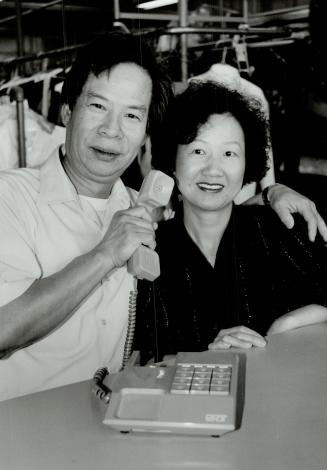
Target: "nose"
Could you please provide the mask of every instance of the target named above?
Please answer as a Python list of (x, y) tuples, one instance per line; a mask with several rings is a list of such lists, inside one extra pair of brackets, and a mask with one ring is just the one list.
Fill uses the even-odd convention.
[(203, 169), (203, 174), (206, 176), (222, 176), (223, 172), (222, 164), (221, 159), (217, 156), (212, 156), (206, 161), (206, 165)]
[(111, 138), (121, 138), (122, 136), (122, 132), (119, 119), (118, 117), (112, 114), (110, 115), (105, 117), (102, 121), (98, 127), (98, 135), (103, 136)]

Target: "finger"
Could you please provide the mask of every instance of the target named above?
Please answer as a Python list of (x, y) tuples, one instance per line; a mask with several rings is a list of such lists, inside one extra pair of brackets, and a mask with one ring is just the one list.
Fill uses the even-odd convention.
[(252, 347), (252, 342), (250, 341), (243, 340), (234, 336), (228, 335), (226, 335), (223, 340), (225, 342), (224, 343), (228, 344), (232, 347), (242, 348), (244, 349), (248, 349)]
[(154, 234), (155, 226), (157, 225), (150, 220), (140, 217), (129, 214), (121, 214), (119, 218), (115, 221), (115, 225), (121, 228), (131, 232), (135, 231), (140, 230), (148, 231)]
[(239, 325), (228, 329), (224, 329), (220, 330), (217, 336), (218, 337), (223, 336), (226, 334), (233, 334), (241, 332), (242, 333), (246, 333), (262, 338), (262, 336), (254, 330), (251, 329), (243, 325)]
[(293, 228), (294, 224), (294, 219), (289, 209), (282, 207), (276, 205), (274, 208), (276, 212), (280, 219), (288, 229), (289, 229)]
[(164, 219), (164, 208), (162, 207), (157, 207), (159, 208), (154, 208), (151, 212), (151, 216), (153, 221), (156, 222), (158, 222)]
[[(318, 227), (318, 223), (319, 223), (323, 222), (323, 225), (325, 225), (324, 223), (317, 211), (315, 204), (311, 201), (309, 201), (308, 204), (303, 206), (299, 212), (307, 223), (308, 225), (308, 236), (309, 240), (313, 242), (315, 240), (317, 233)], [(327, 234), (327, 230), (326, 228), (326, 232)]]
[(135, 232), (135, 235), (137, 238), (140, 246), (141, 244), (147, 246), (153, 250), (155, 249), (156, 245), (155, 237), (154, 236), (153, 232), (148, 233), (150, 232), (147, 231), (139, 230)]
[(166, 207), (164, 211), (163, 216), (164, 220), (168, 220), (174, 217), (175, 213), (171, 208), (167, 207)]
[(313, 242), (315, 239), (317, 233), (318, 223), (318, 214), (315, 208), (315, 206), (304, 206), (299, 212), (307, 223), (308, 225), (308, 236), (309, 240)]
[(308, 220), (308, 237), (311, 242), (315, 242), (314, 241), (316, 237), (318, 227), (317, 224), (317, 220), (312, 218)]
[(243, 341), (247, 343), (250, 343), (254, 346), (259, 347), (265, 347), (266, 345), (266, 341), (261, 335), (257, 335), (239, 332), (235, 334), (235, 337), (239, 340)]
[(224, 342), (223, 340), (218, 340), (220, 341), (214, 341), (214, 342), (209, 344), (208, 347), (209, 350), (228, 349), (232, 346), (230, 345), (232, 344)]
[(228, 334), (221, 336), (218, 335), (214, 342), (218, 342), (223, 341), (228, 344), (230, 344), (235, 347), (249, 347), (253, 346), (258, 347), (266, 347), (266, 340), (261, 335), (241, 332), (242, 331), (237, 332)]
[(327, 241), (327, 226), (325, 222), (321, 216), (319, 215), (321, 214), (317, 214), (317, 222), (318, 230), (321, 236), (326, 243)]
[(123, 211), (120, 211), (120, 214), (124, 215), (133, 216), (135, 217), (144, 219), (152, 222), (153, 220), (152, 215), (152, 211), (149, 211), (146, 207), (142, 206), (137, 206), (131, 207)]

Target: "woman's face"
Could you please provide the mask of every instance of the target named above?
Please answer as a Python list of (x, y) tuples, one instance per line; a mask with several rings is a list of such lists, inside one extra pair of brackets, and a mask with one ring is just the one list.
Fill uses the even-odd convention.
[(237, 120), (230, 114), (212, 114), (205, 124), (201, 127), (195, 140), (188, 145), (178, 145), (175, 174), (178, 187), (183, 197), (184, 206), (189, 206), (206, 211), (217, 211), (231, 205), (242, 186), (245, 167), (245, 143), (243, 130)]

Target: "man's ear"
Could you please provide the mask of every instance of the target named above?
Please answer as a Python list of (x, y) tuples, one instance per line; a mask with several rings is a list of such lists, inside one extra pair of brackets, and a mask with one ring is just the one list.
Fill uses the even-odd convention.
[(137, 157), (141, 172), (142, 176), (144, 177), (150, 171), (152, 167), (151, 162), (152, 157), (151, 150), (151, 142), (149, 136), (146, 136)]
[(150, 136), (147, 134), (146, 133), (142, 142), (142, 146), (145, 146), (147, 148), (151, 148), (151, 143)]
[(71, 116), (71, 112), (67, 103), (65, 103), (61, 105), (60, 113), (61, 119), (61, 120), (64, 126), (68, 126), (67, 125), (69, 122)]

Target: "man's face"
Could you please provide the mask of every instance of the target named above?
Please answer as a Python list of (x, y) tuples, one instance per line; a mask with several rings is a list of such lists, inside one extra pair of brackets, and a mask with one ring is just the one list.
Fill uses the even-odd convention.
[(93, 197), (107, 197), (110, 193), (112, 186), (134, 159), (145, 140), (147, 123), (152, 91), (152, 82), (148, 73), (136, 64), (130, 63), (116, 65), (109, 73), (105, 72), (97, 77), (91, 74), (85, 84), (67, 123), (66, 152), (67, 156), (64, 163), (65, 168), (78, 193)]

